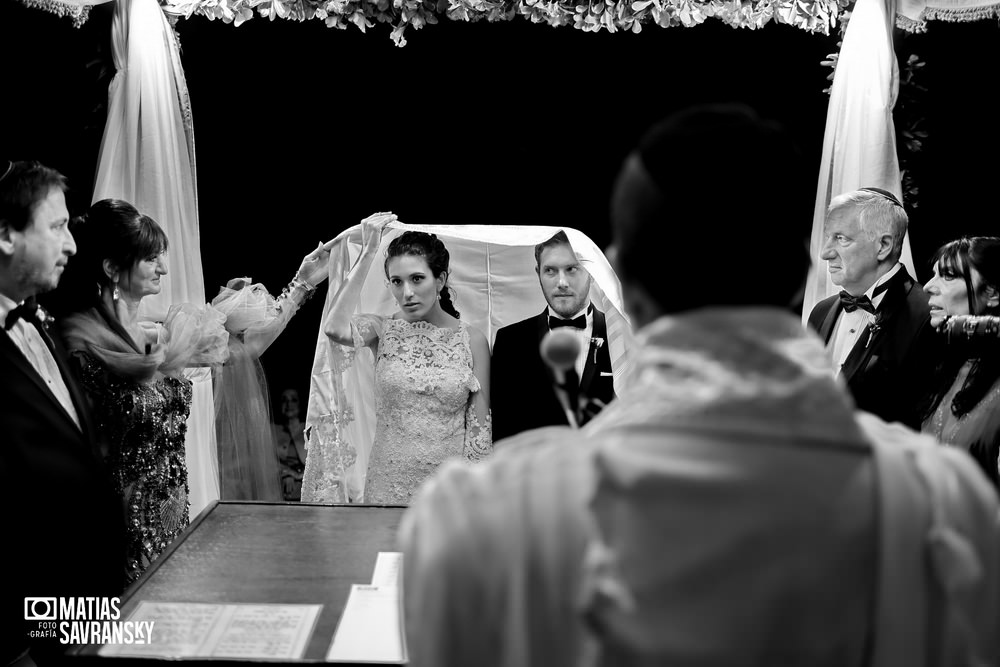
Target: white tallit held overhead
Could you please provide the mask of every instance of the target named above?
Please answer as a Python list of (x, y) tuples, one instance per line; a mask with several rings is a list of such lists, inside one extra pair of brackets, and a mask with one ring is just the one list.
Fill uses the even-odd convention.
[[(835, 72), (828, 110), (810, 244), (813, 266), (807, 279), (803, 310), (803, 324), (817, 302), (839, 290), (830, 280), (825, 264), (820, 258), (823, 239), (823, 224), (827, 208), (834, 196), (863, 187), (878, 187), (891, 192), (902, 201), (901, 183), (896, 149), (892, 111), (898, 91), (898, 69), (892, 43), (895, 8), (894, 0), (858, 0), (847, 27)], [(920, 279), (913, 270), (908, 234), (904, 239), (901, 261), (913, 277)]]
[[(481, 330), (491, 344), (498, 328), (541, 313), (546, 305), (535, 270), (534, 246), (563, 229), (575, 252), (592, 277), (591, 298), (596, 307), (606, 313), (609, 349), (617, 389), (628, 368), (632, 337), (630, 325), (623, 313), (620, 282), (603, 253), (586, 235), (572, 228), (539, 226), (415, 225), (393, 222), (383, 234), (378, 255), (367, 276), (356, 312), (390, 316), (399, 309), (388, 289), (384, 271), (385, 251), (390, 241), (407, 229), (437, 234), (449, 250), (451, 274), (447, 283), (456, 291), (454, 301), (462, 320)], [(367, 347), (359, 351), (334, 343), (324, 334), (321, 326), (318, 336), (309, 397), (307, 423), (307, 459), (302, 500), (314, 502), (347, 502), (348, 498), (362, 497), (369, 452), (375, 432), (374, 359)], [(322, 320), (326, 321), (333, 299), (361, 253), (361, 225), (355, 225), (338, 236), (331, 251), (329, 287)]]
[[(116, 198), (126, 200), (158, 222), (169, 237), (168, 271), (161, 294), (144, 297), (139, 316), (162, 322), (170, 305), (184, 303), (205, 304), (205, 293), (200, 248), (193, 127), (189, 97), (174, 31), (156, 0), (117, 0), (112, 29), (113, 56), (117, 71), (109, 88), (108, 116), (100, 150), (93, 200)], [(188, 375), (194, 381), (194, 396), (186, 443), (192, 517), (210, 501), (219, 497), (215, 458), (214, 415), (211, 378), (206, 368)]]

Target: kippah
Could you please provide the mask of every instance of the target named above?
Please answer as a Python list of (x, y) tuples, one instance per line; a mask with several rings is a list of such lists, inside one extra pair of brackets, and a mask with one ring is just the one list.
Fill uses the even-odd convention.
[(871, 192), (882, 196), (898, 206), (903, 207), (903, 206), (896, 196), (890, 192), (880, 188), (872, 187), (864, 187), (858, 189), (861, 191)]

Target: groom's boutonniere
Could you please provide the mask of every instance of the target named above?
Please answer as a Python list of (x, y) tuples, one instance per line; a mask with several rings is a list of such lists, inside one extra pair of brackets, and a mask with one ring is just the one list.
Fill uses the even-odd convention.
[(593, 356), (593, 363), (597, 364), (597, 357), (598, 351), (604, 343), (604, 339), (600, 337), (591, 337), (590, 341), (594, 351)]
[(881, 328), (883, 319), (883, 315), (882, 311), (877, 311), (873, 320), (868, 326), (868, 337), (865, 348), (867, 348), (870, 344), (874, 336)]

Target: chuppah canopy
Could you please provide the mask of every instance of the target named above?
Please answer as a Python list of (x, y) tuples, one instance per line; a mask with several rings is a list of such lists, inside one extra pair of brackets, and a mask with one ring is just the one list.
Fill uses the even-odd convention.
[[(813, 226), (812, 256), (817, 259), (823, 212), (832, 196), (859, 186), (877, 186), (901, 195), (891, 111), (898, 91), (898, 71), (891, 45), (892, 27), (924, 31), (928, 20), (972, 21), (1000, 15), (1000, 0), (858, 0), (856, 5), (850, 0), (636, 0), (629, 2), (566, 0), (245, 0), (172, 0), (161, 5), (154, 0), (117, 0), (113, 40), (117, 73), (113, 84), (94, 197), (116, 196), (127, 198), (162, 223), (171, 240), (169, 288), (159, 302), (149, 301), (162, 313), (172, 302), (205, 301), (200, 254), (193, 126), (176, 39), (167, 20), (199, 15), (237, 25), (255, 16), (299, 21), (318, 20), (330, 27), (368, 30), (383, 22), (391, 27), (390, 36), (398, 46), (406, 45), (405, 31), (446, 20), (467, 22), (521, 20), (594, 32), (640, 31), (645, 27), (693, 27), (713, 18), (733, 27), (758, 28), (772, 22), (826, 35), (844, 21), (848, 11), (854, 9), (835, 74), (819, 176)], [(210, 393), (205, 386), (192, 411), (206, 416), (202, 424), (189, 426), (189, 452), (214, 452)], [(23, 4), (70, 17), (77, 26), (86, 21), (89, 7), (104, 0), (20, 0)], [(831, 290), (827, 275), (813, 271), (805, 300), (805, 313)], [(158, 109), (157, 121), (138, 113), (139, 109)], [(189, 470), (204, 468), (191, 463)], [(193, 513), (201, 502), (192, 502)]]
[[(255, 16), (299, 21), (316, 20), (341, 30), (353, 26), (363, 32), (383, 23), (393, 26), (390, 35), (397, 45), (405, 46), (407, 28), (418, 29), (445, 19), (453, 21), (506, 21), (518, 19), (593, 32), (640, 31), (645, 27), (693, 27), (713, 18), (734, 27), (756, 29), (772, 21), (823, 35), (839, 25), (844, 34), (834, 76), (818, 177), (810, 246), (811, 255), (818, 266), (823, 220), (829, 201), (838, 194), (864, 186), (884, 188), (903, 199), (892, 112), (899, 90), (899, 72), (892, 47), (892, 26), (915, 32), (927, 31), (928, 20), (971, 21), (1000, 16), (1000, 0), (639, 0), (619, 2), (568, 0), (230, 0), (167, 0), (159, 5), (172, 20), (199, 15), (238, 26)], [(86, 20), (89, 6), (106, 0), (20, 0), (25, 4), (71, 17), (78, 26)], [(186, 266), (171, 267), (174, 277), (191, 275), (192, 293), (201, 281), (196, 210), (181, 227), (194, 229)], [(803, 306), (803, 321), (815, 303), (835, 291), (828, 275), (817, 266), (809, 275)], [(172, 36), (160, 26), (154, 26), (162, 35), (163, 52), (175, 61), (178, 106), (186, 107), (186, 91)], [(131, 3), (120, 0), (114, 28), (120, 31)], [(188, 108), (178, 110), (188, 121), (188, 140), (193, 175), (194, 145)], [(904, 243), (903, 262), (915, 276), (908, 235)], [(168, 229), (173, 244), (186, 233), (183, 229)], [(162, 298), (156, 310), (161, 311), (181, 294)], [(148, 11), (146, 20), (133, 19), (133, 31), (153, 19)], [(196, 190), (181, 195), (193, 206)], [(124, 33), (114, 39), (117, 59)], [(139, 207), (155, 216), (159, 212), (139, 203)], [(146, 55), (129, 57), (136, 66)], [(127, 195), (130, 188), (117, 188)], [(165, 138), (176, 144), (176, 136)]]

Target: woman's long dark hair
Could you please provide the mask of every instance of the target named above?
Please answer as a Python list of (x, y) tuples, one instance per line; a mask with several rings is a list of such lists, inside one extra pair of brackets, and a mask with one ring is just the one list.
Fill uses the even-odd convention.
[[(434, 234), (425, 233), (411, 230), (405, 232), (391, 241), (386, 251), (385, 271), (388, 278), (388, 263), (392, 258), (404, 255), (418, 256), (424, 258), (435, 278), (449, 273), (450, 254), (441, 240)], [(440, 293), (440, 304), (443, 310), (457, 319), (461, 317), (455, 307), (450, 292), (450, 288), (446, 283)]]
[[(953, 398), (950, 409), (957, 418), (965, 415), (983, 399), (1000, 376), (1000, 358), (995, 345), (979, 345), (967, 347), (948, 346), (935, 371), (934, 389), (920, 409), (922, 422), (932, 415), (954, 382), (962, 366), (971, 359), (972, 365), (962, 387)], [(987, 305), (983, 294), (986, 286), (1000, 289), (1000, 237), (963, 237), (945, 244), (935, 253), (930, 265), (937, 268), (940, 275), (952, 278), (962, 277), (966, 286), (970, 313), (974, 315), (1000, 315), (1000, 307)], [(972, 268), (981, 275), (983, 283), (978, 291), (973, 281)]]

